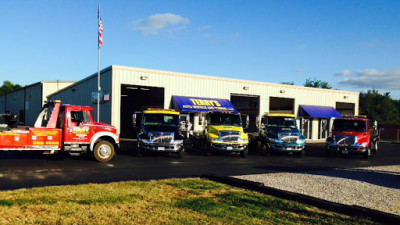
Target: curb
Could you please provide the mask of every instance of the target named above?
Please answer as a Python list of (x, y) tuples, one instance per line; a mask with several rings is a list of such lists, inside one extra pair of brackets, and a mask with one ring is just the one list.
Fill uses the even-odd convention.
[(351, 216), (363, 217), (367, 217), (376, 222), (380, 222), (386, 224), (400, 224), (400, 216), (393, 214), (380, 211), (359, 206), (353, 205), (347, 205), (339, 203), (332, 202), (314, 197), (296, 193), (282, 190), (275, 188), (264, 186), (262, 183), (238, 179), (238, 178), (214, 175), (215, 174), (203, 174), (201, 177), (217, 182), (227, 184), (231, 186), (238, 187), (258, 192), (280, 198), (297, 202), (311, 205), (327, 210)]

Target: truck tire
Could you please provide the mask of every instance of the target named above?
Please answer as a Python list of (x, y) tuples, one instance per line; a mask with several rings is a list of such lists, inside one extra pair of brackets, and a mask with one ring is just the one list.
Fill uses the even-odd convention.
[(93, 153), (96, 160), (100, 162), (107, 162), (111, 160), (114, 157), (115, 153), (114, 147), (112, 143), (103, 140), (103, 141), (98, 142), (95, 146)]
[(365, 151), (364, 155), (364, 159), (369, 159), (371, 154), (371, 149), (369, 148)]
[(177, 152), (177, 158), (183, 158), (183, 154), (184, 150), (183, 148)]
[(303, 157), (305, 154), (305, 150), (300, 150), (302, 151), (296, 152), (296, 156), (299, 157)]
[(201, 150), (205, 156), (210, 156), (211, 154), (211, 152), (209, 146), (207, 142), (203, 140), (202, 142), (201, 149)]
[(263, 148), (263, 142), (261, 141), (257, 141), (257, 151), (262, 152)]
[(246, 157), (248, 154), (248, 149), (246, 149), (242, 151), (241, 150), (240, 155), (242, 157)]
[(260, 150), (261, 154), (266, 155), (264, 156), (269, 156), (271, 153), (270, 149), (269, 149), (267, 144), (266, 143), (262, 143), (261, 147), (262, 146)]
[(372, 152), (375, 154), (377, 154), (378, 150), (378, 141), (374, 141), (376, 142), (371, 142), (371, 143), (373, 150)]

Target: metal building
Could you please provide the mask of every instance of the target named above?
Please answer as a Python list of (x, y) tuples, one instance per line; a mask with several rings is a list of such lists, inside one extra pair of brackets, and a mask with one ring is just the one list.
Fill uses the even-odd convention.
[[(112, 65), (101, 71), (101, 82), (102, 94), (100, 112), (100, 121), (111, 124), (117, 127), (122, 137), (128, 137), (132, 128), (132, 115), (135, 111), (150, 107), (174, 108), (182, 112), (183, 119), (191, 122), (193, 131), (201, 129), (198, 118), (200, 114), (187, 111), (179, 106), (178, 99), (187, 98), (206, 106), (210, 100), (226, 99), (231, 101), (238, 111), (249, 116), (251, 125), (248, 129), (257, 129), (257, 123), (259, 116), (267, 112), (280, 112), (297, 114), (299, 126), (305, 136), (310, 140), (324, 140), (328, 134), (328, 130), (331, 125), (331, 117), (338, 115), (358, 115), (359, 101), (359, 93), (346, 91), (323, 89), (243, 80), (155, 70)], [(97, 73), (48, 96), (49, 99), (59, 99), (68, 104), (89, 105), (95, 109), (93, 115), (96, 120)]]
[(58, 91), (74, 83), (69, 81), (41, 81), (24, 87), (20, 89), (14, 91), (0, 96), (0, 113), (5, 113), (18, 114), (20, 124), (31, 126), (34, 124), (37, 117), (41, 110), (44, 103), (47, 99), (46, 96)]

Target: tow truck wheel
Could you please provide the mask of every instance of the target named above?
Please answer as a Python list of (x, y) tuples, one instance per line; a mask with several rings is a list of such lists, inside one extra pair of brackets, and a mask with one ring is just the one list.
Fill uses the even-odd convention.
[(295, 154), (299, 157), (303, 157), (305, 153), (305, 150), (302, 150), (298, 152)]
[(261, 141), (257, 141), (257, 149), (258, 151), (262, 151), (263, 149), (263, 143)]
[(93, 153), (97, 161), (102, 162), (107, 162), (111, 160), (114, 157), (115, 153), (114, 147), (110, 142), (106, 141), (99, 141), (95, 146)]
[(369, 148), (365, 151), (364, 155), (364, 159), (369, 159), (371, 154), (371, 149)]
[(183, 154), (184, 150), (182, 149), (177, 152), (177, 156), (178, 158), (182, 158), (183, 156)]
[(262, 143), (261, 152), (263, 155), (269, 156), (270, 155), (270, 151), (266, 143)]
[(211, 154), (210, 149), (206, 141), (203, 141), (202, 146), (202, 150), (205, 156), (210, 156)]
[(373, 147), (373, 153), (376, 154), (377, 154), (378, 148), (378, 142), (376, 141), (372, 143), (371, 143)]
[(241, 150), (240, 155), (242, 157), (246, 157), (248, 154), (248, 150), (246, 149), (242, 151)]

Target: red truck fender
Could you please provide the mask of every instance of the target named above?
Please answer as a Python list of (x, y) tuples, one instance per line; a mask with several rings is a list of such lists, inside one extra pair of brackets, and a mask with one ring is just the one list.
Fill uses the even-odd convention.
[(90, 150), (93, 151), (95, 143), (100, 139), (105, 137), (112, 138), (114, 141), (115, 142), (111, 144), (117, 144), (119, 143), (119, 139), (118, 135), (115, 134), (110, 132), (98, 132), (91, 138), (90, 145)]

